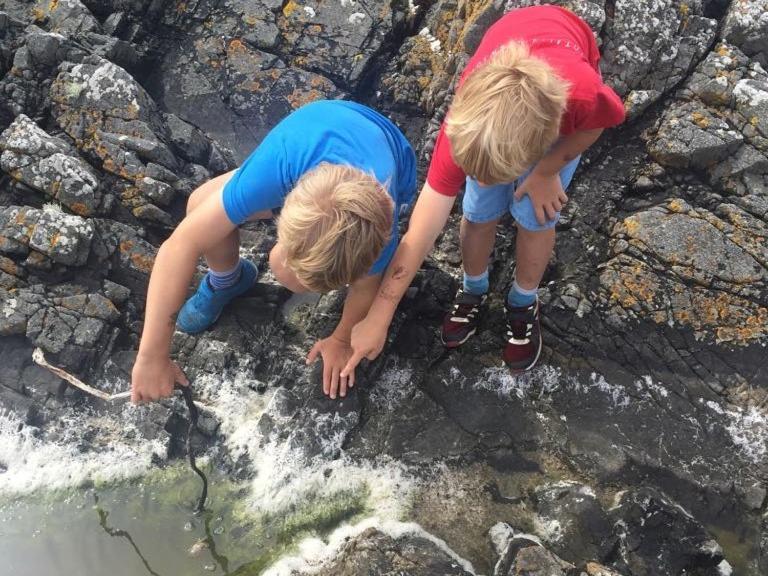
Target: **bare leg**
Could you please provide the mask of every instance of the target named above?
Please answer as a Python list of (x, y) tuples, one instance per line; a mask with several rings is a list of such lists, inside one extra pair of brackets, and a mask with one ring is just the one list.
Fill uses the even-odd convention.
[(462, 217), (460, 229), (460, 236), (461, 252), (464, 271), (468, 276), (476, 276), (481, 274), (487, 269), (489, 260), (494, 246), (496, 229), (499, 219), (484, 223), (473, 223)]
[[(237, 228), (205, 252), (204, 256), (209, 269), (220, 272), (231, 270), (239, 263), (239, 233)], [(201, 185), (190, 195), (187, 206), (187, 214), (191, 212), (211, 196), (218, 193), (232, 176), (233, 171), (219, 176)]]
[(555, 243), (555, 228), (538, 231), (529, 231), (518, 225), (516, 243), (516, 279), (519, 286), (524, 289), (531, 290), (539, 286), (553, 251)]

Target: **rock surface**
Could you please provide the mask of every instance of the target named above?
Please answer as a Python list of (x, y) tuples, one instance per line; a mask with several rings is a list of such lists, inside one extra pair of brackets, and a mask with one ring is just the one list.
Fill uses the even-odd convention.
[[(590, 24), (602, 48), (604, 77), (624, 98), (630, 120), (604, 136), (585, 156), (558, 229), (558, 245), (541, 290), (545, 347), (540, 368), (516, 377), (501, 367), (503, 291), (512, 278), (514, 233), (509, 221), (500, 227), (491, 277), (490, 313), (476, 337), (455, 353), (445, 353), (436, 331), (461, 277), (456, 213), (395, 316), (385, 354), (359, 369), (358, 385), (343, 402), (323, 398), (316, 371), (304, 366), (311, 342), (329, 333), (340, 315), (343, 293), (298, 303), (270, 277), (265, 258), (276, 236), (273, 223), (248, 224), (241, 232), (244, 255), (261, 264), (261, 282), (203, 335), (174, 337), (174, 354), (211, 410), (203, 414), (213, 462), (237, 479), (252, 479), (260, 502), (281, 510), (324, 489), (355, 484), (362, 470), (374, 470), (365, 492), (375, 514), (380, 484), (405, 476), (415, 484), (398, 502), (401, 513), (444, 541), (455, 555), (428, 538), (370, 530), (348, 540), (323, 569), (328, 574), (469, 574), (457, 557), (469, 559), (478, 574), (727, 574), (768, 573), (768, 529), (765, 490), (768, 480), (768, 372), (764, 354), (768, 338), (768, 11), (765, 0), (561, 0)], [(94, 430), (120, 413), (83, 396), (31, 362), (31, 350), (39, 345), (50, 360), (110, 392), (126, 389), (140, 330), (148, 279), (157, 249), (183, 214), (186, 197), (203, 181), (234, 168), (282, 116), (317, 98), (354, 98), (376, 107), (398, 122), (418, 151), (422, 175), (456, 80), (486, 28), (507, 10), (539, 3), (532, 0), (438, 0), (426, 3), (344, 0), (339, 3), (209, 0), (186, 2), (63, 0), (57, 2), (0, 0), (0, 356), (0, 411), (9, 410), (43, 442), (71, 438), (60, 419), (66, 409), (94, 415)], [(136, 429), (88, 437), (157, 444), (152, 457), (157, 463), (181, 455), (187, 423), (178, 398), (135, 412)], [(219, 383), (229, 378), (238, 402), (222, 399)], [(84, 451), (109, 450), (106, 439), (78, 443)]]

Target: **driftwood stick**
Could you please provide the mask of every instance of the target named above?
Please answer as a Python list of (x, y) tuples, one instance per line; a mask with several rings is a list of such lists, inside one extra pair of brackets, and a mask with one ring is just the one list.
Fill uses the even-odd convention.
[(47, 369), (72, 385), (90, 395), (101, 399), (108, 402), (130, 398), (130, 391), (127, 391), (114, 394), (110, 394), (98, 389), (92, 387), (86, 384), (74, 376), (62, 369), (49, 364), (45, 359), (43, 351), (39, 348), (36, 348), (32, 355), (33, 360), (39, 365)]

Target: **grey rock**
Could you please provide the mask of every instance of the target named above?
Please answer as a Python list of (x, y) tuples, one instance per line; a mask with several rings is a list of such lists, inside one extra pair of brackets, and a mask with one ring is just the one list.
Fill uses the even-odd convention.
[(59, 0), (52, 2), (45, 0), (38, 0), (35, 7), (37, 19), (46, 21), (50, 31), (69, 36), (77, 36), (84, 33), (101, 30), (97, 20), (84, 4), (77, 0)]
[(768, 66), (768, 16), (768, 3), (764, 0), (736, 0), (731, 2), (726, 15), (721, 33), (725, 40), (738, 46), (745, 54), (755, 57), (763, 66)]
[(613, 18), (608, 20), (605, 33), (606, 39), (603, 49), (602, 69), (611, 78), (611, 82), (621, 96), (625, 96), (632, 90), (650, 91), (651, 102), (677, 85), (707, 51), (714, 40), (717, 28), (717, 21), (703, 16), (702, 6), (700, 2), (686, 3), (677, 0), (643, 1), (618, 0), (614, 6)]
[(101, 192), (98, 178), (94, 170), (78, 156), (74, 148), (62, 139), (50, 136), (24, 115), (20, 115), (9, 128), (0, 135), (0, 168), (18, 180), (54, 199), (81, 216), (91, 215), (97, 210), (101, 201)]
[(91, 222), (75, 215), (69, 215), (55, 209), (43, 210), (15, 207), (0, 209), (0, 238), (8, 238), (12, 243), (10, 253), (19, 253), (13, 248), (19, 246), (23, 254), (29, 249), (33, 249), (61, 264), (78, 266), (84, 264), (88, 257), (94, 230)]
[(705, 108), (698, 106), (693, 103), (682, 103), (668, 108), (663, 116), (660, 128), (648, 146), (649, 152), (657, 162), (666, 167), (683, 168), (708, 168), (726, 159), (744, 143), (744, 136), (725, 121), (715, 116)]

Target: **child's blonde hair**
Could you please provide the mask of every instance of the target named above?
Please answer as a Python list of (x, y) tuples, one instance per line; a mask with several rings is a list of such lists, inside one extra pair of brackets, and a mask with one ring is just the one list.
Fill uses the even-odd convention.
[(342, 287), (365, 275), (379, 256), (390, 238), (393, 225), (394, 204), (384, 187), (375, 177), (353, 167), (322, 163), (303, 175), (297, 184), (287, 197), (277, 224), (278, 240), (284, 247), (286, 258), (285, 264), (303, 285), (312, 291), (325, 292)]
[(560, 78), (546, 62), (531, 55), (526, 45), (519, 42), (510, 42), (494, 52), (487, 61), (472, 71), (458, 90), (446, 120), (446, 133), (451, 144), (454, 160), (469, 175), (484, 184), (495, 184), (513, 181), (544, 156), (559, 136), (560, 120), (567, 104), (568, 84)]

